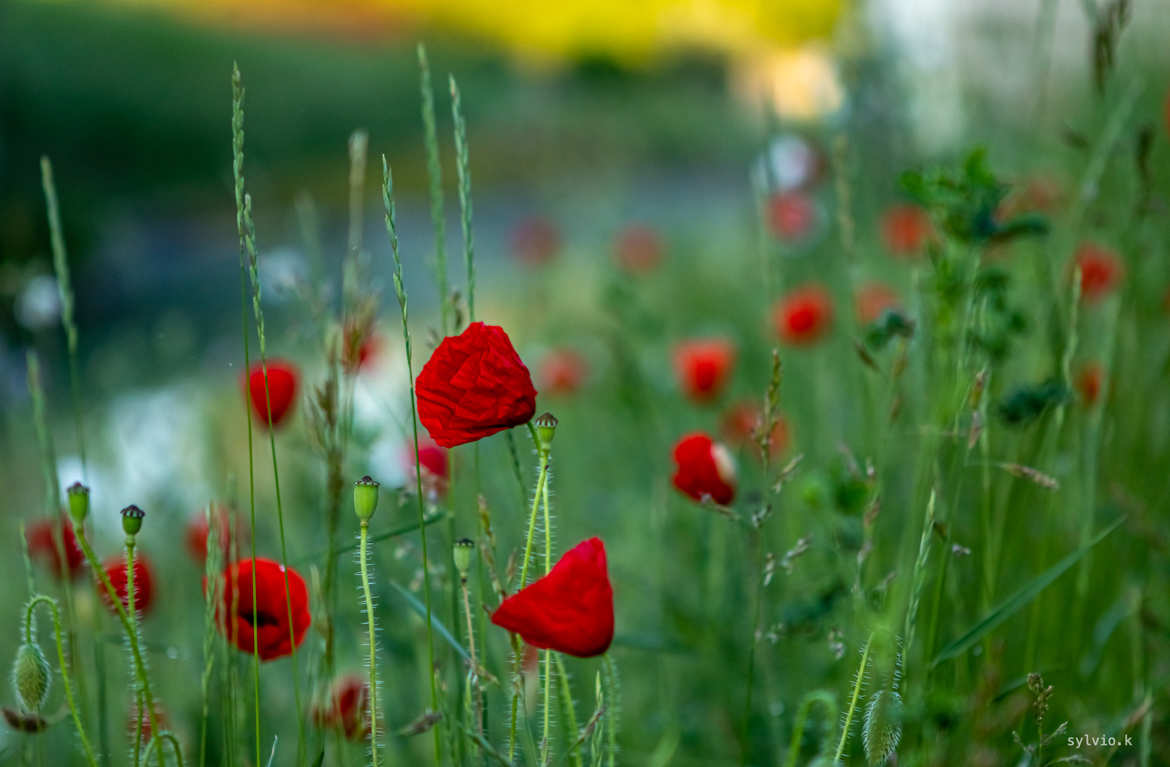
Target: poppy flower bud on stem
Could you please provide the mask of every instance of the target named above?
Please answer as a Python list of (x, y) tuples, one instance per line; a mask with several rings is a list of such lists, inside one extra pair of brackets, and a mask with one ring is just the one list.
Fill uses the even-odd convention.
[(379, 493), (380, 483), (366, 475), (354, 483), (354, 508), (356, 514), (363, 525), (372, 517), (377, 505)]
[(21, 645), (17, 652), (12, 671), (13, 687), (22, 710), (33, 713), (38, 712), (47, 700), (51, 677), (48, 663), (40, 647), (34, 640)]
[(456, 541), (453, 546), (453, 560), (462, 582), (466, 582), (471, 563), (475, 550), (475, 544), (471, 539), (463, 538)]
[(70, 514), (76, 524), (82, 524), (88, 516), (89, 506), (89, 488), (79, 482), (75, 482), (66, 489)]
[(547, 453), (555, 436), (558, 420), (551, 412), (546, 412), (533, 420), (539, 450), (543, 453)]
[(141, 528), (145, 513), (142, 509), (132, 503), (121, 511), (123, 529), (129, 540), (132, 539), (137, 535)]

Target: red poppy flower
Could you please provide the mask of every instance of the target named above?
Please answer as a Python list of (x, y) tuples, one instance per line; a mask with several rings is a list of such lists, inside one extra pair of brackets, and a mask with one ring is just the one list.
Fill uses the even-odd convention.
[(730, 341), (719, 338), (690, 340), (679, 344), (674, 351), (673, 358), (675, 371), (683, 390), (689, 398), (697, 402), (707, 402), (718, 397), (728, 380), (736, 358), (736, 346)]
[(813, 202), (805, 195), (799, 192), (781, 192), (773, 195), (768, 202), (767, 211), (767, 222), (770, 230), (774, 236), (781, 240), (790, 242), (802, 238), (808, 234), (816, 220), (816, 209)]
[(561, 238), (556, 226), (546, 218), (537, 216), (525, 220), (515, 227), (512, 234), (512, 249), (517, 259), (523, 263), (532, 266), (542, 265), (551, 261), (555, 258), (561, 247)]
[(62, 516), (55, 520), (45, 519), (34, 522), (26, 527), (25, 536), (30, 556), (34, 561), (38, 561), (47, 566), (55, 577), (60, 578), (63, 570), (57, 544), (62, 543), (65, 556), (65, 565), (71, 580), (84, 570), (85, 558), (77, 543), (71, 522), (66, 517)]
[(257, 423), (263, 426), (268, 426), (266, 402), (271, 401), (271, 425), (276, 428), (292, 411), (298, 387), (299, 372), (294, 364), (280, 359), (271, 359), (267, 361), (268, 392), (265, 388), (264, 367), (258, 362), (253, 364), (250, 368), (246, 387)]
[(460, 335), (444, 338), (417, 376), (416, 385), (419, 419), (435, 442), (448, 448), (478, 440), (505, 429), (527, 423), (534, 415), (536, 394), (529, 372), (502, 327), (476, 322), (471, 324)]
[[(185, 545), (192, 558), (199, 564), (204, 563), (207, 557), (207, 545), (210, 529), (207, 516), (203, 510), (199, 510), (189, 518), (185, 533)], [(223, 559), (225, 562), (230, 553), (233, 535), (240, 532), (238, 525), (233, 525), (231, 511), (226, 507), (214, 503), (211, 510), (210, 518), (216, 528), (218, 545)]]
[[(428, 438), (423, 438), (419, 444), (417, 460), (422, 469), (422, 483), (427, 496), (444, 496), (447, 490), (449, 475), (449, 457), (448, 450), (439, 446)], [(413, 482), (415, 475), (416, 456), (412, 444), (408, 444), (403, 452), (403, 463), (408, 476)]]
[(587, 373), (588, 365), (584, 357), (572, 349), (560, 348), (549, 352), (543, 359), (540, 365), (538, 377), (541, 384), (541, 391), (551, 395), (566, 395), (574, 393), (581, 388)]
[(1075, 385), (1085, 404), (1090, 407), (1096, 403), (1100, 396), (1104, 375), (1103, 367), (1098, 362), (1091, 362), (1084, 365), (1079, 371), (1075, 380)]
[[(763, 415), (759, 404), (754, 401), (743, 401), (734, 405), (725, 413), (721, 423), (721, 432), (731, 444), (755, 448), (756, 431), (759, 429)], [(790, 443), (789, 427), (785, 418), (777, 416), (769, 438), (768, 454), (771, 459), (786, 451)], [(757, 455), (756, 449), (751, 449), (751, 455)]]
[(886, 310), (897, 308), (900, 304), (900, 300), (897, 294), (885, 284), (878, 282), (868, 282), (859, 287), (855, 294), (855, 308), (858, 321), (862, 326), (867, 325), (877, 320)]
[[(301, 575), (291, 568), (287, 570), (289, 599), (286, 599), (285, 568), (275, 561), (258, 557), (255, 561), (256, 588), (255, 592), (256, 610), (253, 614), (253, 559), (240, 560), (228, 566), (223, 573), (224, 584), (216, 612), (216, 620), (219, 628), (238, 649), (249, 654), (253, 652), (253, 638), (257, 637), (260, 660), (267, 661), (291, 654), (294, 645), (290, 642), (290, 634), (299, 648), (311, 623), (306, 584)], [(292, 631), (289, 622), (290, 604), (292, 619)]]
[(604, 653), (610, 647), (614, 632), (613, 591), (608, 577), (605, 547), (599, 538), (594, 537), (579, 544), (565, 553), (548, 574), (504, 600), (491, 617), (493, 623), (519, 635), (531, 646), (554, 650), (579, 657), (590, 657)]
[(734, 461), (729, 451), (722, 444), (716, 443), (704, 433), (693, 433), (683, 437), (675, 446), (673, 455), (676, 466), (673, 482), (677, 489), (696, 500), (709, 499), (720, 505), (728, 505), (734, 500), (736, 489), (736, 473)]
[(1124, 273), (1123, 265), (1115, 252), (1105, 247), (1092, 243), (1084, 243), (1077, 250), (1074, 256), (1074, 263), (1081, 271), (1081, 299), (1091, 302), (1101, 299), (1119, 283)]
[(890, 253), (898, 257), (911, 258), (920, 255), (924, 247), (933, 234), (932, 224), (926, 211), (916, 205), (897, 205), (890, 208), (882, 215), (881, 230), (883, 241)]
[(369, 688), (367, 679), (361, 675), (351, 674), (340, 677), (334, 682), (326, 700), (314, 705), (311, 714), (314, 724), (320, 728), (338, 730), (348, 739), (357, 741), (367, 737), (371, 734)]
[[(153, 734), (150, 716), (145, 708), (139, 708), (137, 701), (131, 701), (128, 707), (126, 725), (126, 735), (129, 742), (133, 743), (135, 739), (135, 731), (140, 728), (141, 743), (145, 744), (149, 742)], [(154, 719), (161, 732), (169, 729), (169, 719), (159, 703), (155, 700), (154, 713)]]
[[(150, 612), (153, 605), (154, 593), (154, 579), (152, 566), (143, 554), (136, 552), (134, 560), (135, 595), (135, 608), (138, 613), (144, 615)], [(103, 568), (124, 608), (129, 609), (128, 600), (128, 576), (125, 556), (121, 555), (104, 561)], [(103, 584), (99, 581), (97, 585), (98, 593), (103, 603), (112, 613), (116, 611)]]
[(809, 284), (793, 291), (781, 298), (774, 308), (773, 315), (776, 331), (781, 340), (791, 345), (799, 346), (812, 344), (821, 338), (831, 324), (832, 312), (831, 300), (825, 289), (816, 284)]
[(655, 230), (645, 225), (629, 225), (618, 234), (615, 245), (614, 256), (619, 267), (632, 274), (645, 274), (654, 270), (660, 263), (663, 257), (664, 249), (661, 239)]

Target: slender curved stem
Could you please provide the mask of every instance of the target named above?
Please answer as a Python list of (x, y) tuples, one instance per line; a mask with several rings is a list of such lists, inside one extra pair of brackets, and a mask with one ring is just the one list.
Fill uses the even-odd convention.
[[(181, 749), (176, 737), (169, 731), (164, 730), (150, 740), (146, 748), (143, 759), (147, 762), (156, 742), (162, 740), (169, 743), (175, 755), (179, 767), (184, 767)], [(162, 753), (161, 748), (159, 753)]]
[(74, 696), (70, 681), (67, 663), (64, 650), (59, 612), (56, 600), (48, 596), (38, 595), (29, 602), (26, 610), (25, 633), (25, 642), (32, 642), (32, 619), (34, 608), (41, 604), (47, 604), (52, 615), (57, 653), (66, 699), (85, 754), (90, 767), (97, 767), (97, 762), (84, 728)]
[[(128, 536), (125, 543), (126, 555), (127, 599), (127, 611), (130, 618), (132, 630), (137, 634), (136, 582), (135, 562), (134, 558), (136, 545), (134, 538)], [(141, 688), (136, 697), (139, 710), (136, 718), (134, 742), (134, 763), (135, 767), (139, 766), (143, 714), (142, 709), (144, 704)], [(152, 736), (154, 732), (153, 710), (147, 713), (151, 720)]]
[(840, 739), (833, 760), (833, 764), (839, 763), (844, 753), (851, 727), (852, 720), (858, 703), (867, 665), (873, 635), (871, 632), (863, 648), (861, 660), (857, 672), (849, 705), (843, 725)]
[[(551, 753), (550, 726), (551, 709), (553, 704), (551, 683), (553, 650), (547, 649), (545, 655), (544, 704), (542, 746), (544, 753), (542, 762), (547, 764)], [(545, 544), (545, 576), (551, 571), (552, 548), (551, 525), (551, 518), (549, 498), (549, 480), (546, 475), (541, 492), (544, 522)], [(549, 453), (546, 447), (542, 452), (543, 471), (548, 475)]]
[(376, 665), (375, 620), (368, 572), (367, 559), (368, 522), (363, 520), (360, 525), (360, 538), (359, 559), (368, 630), (369, 654), (369, 679), (371, 742), (371, 758), (373, 767), (379, 767), (378, 727), (377, 678)]

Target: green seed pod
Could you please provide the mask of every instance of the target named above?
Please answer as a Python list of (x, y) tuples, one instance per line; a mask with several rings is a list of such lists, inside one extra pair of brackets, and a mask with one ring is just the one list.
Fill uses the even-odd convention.
[(20, 704), (25, 711), (38, 712), (48, 698), (51, 678), (49, 665), (39, 645), (32, 643), (24, 643), (18, 650), (13, 667), (13, 686)]
[(903, 703), (900, 694), (895, 690), (882, 689), (876, 692), (871, 698), (866, 710), (862, 734), (864, 748), (868, 763), (874, 767), (885, 764), (896, 751), (902, 735), (902, 725)]
[(145, 514), (143, 510), (135, 505), (131, 504), (121, 511), (123, 529), (126, 535), (132, 537), (138, 534), (141, 528)]
[(547, 450), (553, 441), (558, 423), (558, 419), (549, 412), (546, 412), (535, 419), (534, 423), (541, 448)]
[(88, 516), (89, 508), (89, 488), (79, 482), (75, 482), (66, 489), (70, 514), (75, 523), (82, 524)]
[(475, 548), (474, 542), (466, 537), (455, 541), (453, 548), (453, 558), (455, 566), (461, 578), (466, 579), (468, 574)]
[(372, 516), (376, 508), (378, 500), (380, 483), (374, 480), (370, 476), (366, 475), (356, 482), (354, 486), (354, 505), (355, 513), (362, 522), (368, 521)]

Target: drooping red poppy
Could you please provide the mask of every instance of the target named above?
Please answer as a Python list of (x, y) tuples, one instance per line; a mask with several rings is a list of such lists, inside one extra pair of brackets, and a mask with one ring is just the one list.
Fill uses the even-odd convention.
[(688, 397), (696, 402), (708, 402), (718, 397), (729, 379), (736, 357), (736, 347), (730, 340), (719, 338), (685, 340), (676, 346), (673, 355), (674, 368), (681, 388)]
[(774, 236), (782, 241), (791, 242), (805, 237), (811, 230), (816, 220), (817, 212), (813, 201), (803, 193), (796, 191), (775, 193), (768, 201), (767, 210), (767, 221), (769, 229)]
[(603, 654), (610, 646), (614, 632), (613, 591), (608, 577), (605, 547), (599, 538), (594, 537), (579, 544), (565, 553), (548, 574), (504, 600), (491, 617), (492, 623), (520, 635), (530, 646), (554, 650), (579, 657), (589, 657)]
[(1086, 406), (1091, 407), (1098, 401), (1101, 392), (1104, 376), (1104, 370), (1099, 362), (1088, 362), (1078, 372), (1075, 379), (1075, 386)]
[(810, 345), (819, 340), (829, 328), (832, 317), (832, 303), (829, 295), (823, 287), (814, 283), (806, 285), (794, 290), (781, 298), (774, 307), (773, 316), (776, 331), (780, 339), (788, 344), (796, 346)]
[(1088, 302), (1094, 302), (1104, 297), (1122, 280), (1124, 268), (1120, 259), (1113, 250), (1094, 243), (1082, 243), (1074, 255), (1074, 263), (1081, 271), (1081, 298)]
[(659, 265), (664, 255), (664, 248), (661, 238), (655, 230), (647, 225), (635, 224), (627, 226), (619, 232), (615, 240), (614, 257), (619, 267), (629, 273), (637, 275), (649, 273)]
[(573, 349), (561, 348), (550, 351), (540, 362), (538, 377), (541, 385), (540, 390), (548, 395), (568, 395), (580, 390), (588, 371), (588, 365), (584, 357)]
[(518, 260), (526, 265), (537, 266), (551, 262), (557, 255), (561, 247), (561, 238), (557, 227), (547, 218), (535, 216), (523, 221), (514, 228), (512, 235), (512, 250)]
[(505, 429), (527, 423), (535, 413), (535, 392), (529, 372), (502, 327), (473, 322), (460, 335), (444, 338), (417, 376), (416, 387), (419, 420), (437, 444), (449, 448), (478, 440)]
[(897, 308), (900, 304), (900, 298), (892, 288), (880, 282), (872, 281), (859, 286), (855, 294), (855, 310), (859, 325), (867, 325), (878, 319), (886, 310)]
[[(228, 566), (222, 575), (221, 594), (216, 610), (216, 621), (220, 631), (242, 652), (252, 654), (254, 636), (258, 641), (259, 658), (265, 662), (291, 654), (293, 647), (290, 637), (300, 646), (311, 623), (307, 587), (301, 575), (292, 569), (288, 569), (288, 599), (286, 599), (285, 570), (278, 562), (258, 557), (255, 561), (256, 587), (255, 591), (256, 609), (253, 614), (253, 559), (242, 559)], [(288, 622), (291, 604), (292, 631)]]
[(925, 210), (915, 205), (903, 204), (893, 206), (884, 213), (881, 220), (881, 233), (884, 244), (892, 255), (902, 258), (913, 258), (920, 255), (928, 241), (933, 235), (933, 228), (929, 217)]
[(734, 500), (736, 489), (736, 472), (734, 460), (725, 446), (715, 442), (706, 434), (698, 432), (684, 436), (676, 445), (673, 454), (676, 470), (673, 479), (674, 486), (683, 493), (698, 501), (708, 499), (720, 505), (728, 505)]
[(339, 677), (333, 684), (326, 699), (315, 704), (311, 710), (311, 719), (318, 728), (337, 730), (350, 740), (358, 741), (367, 737), (371, 734), (370, 719), (370, 701), (368, 681), (363, 675), (350, 674)]
[(84, 570), (85, 558), (77, 543), (71, 522), (63, 515), (55, 520), (43, 519), (26, 526), (25, 535), (30, 557), (34, 560), (47, 566), (55, 577), (60, 578), (63, 571), (61, 559), (58, 549), (58, 542), (62, 543), (66, 569), (70, 578), (75, 578)]
[[(207, 514), (201, 509), (189, 517), (185, 533), (185, 544), (188, 552), (197, 563), (203, 564), (207, 556), (207, 546), (210, 530)], [(233, 524), (233, 514), (227, 507), (213, 503), (210, 514), (211, 523), (215, 525), (217, 536), (217, 548), (221, 551), (222, 561), (226, 561), (230, 551), (233, 537), (241, 532), (240, 527)]]
[[(144, 615), (149, 613), (153, 605), (154, 595), (154, 581), (153, 568), (146, 556), (136, 551), (134, 561), (135, 595), (135, 608), (138, 613)], [(103, 568), (124, 608), (129, 609), (128, 600), (128, 574), (125, 555), (121, 555), (108, 559), (103, 564)], [(116, 612), (103, 583), (99, 581), (97, 585), (98, 594), (106, 608), (112, 613)]]
[[(750, 454), (757, 455), (755, 448), (756, 433), (760, 427), (763, 416), (762, 409), (757, 401), (747, 400), (735, 404), (726, 411), (721, 422), (721, 432), (730, 444), (751, 448)], [(773, 458), (784, 453), (790, 444), (789, 426), (786, 419), (777, 414), (775, 423), (769, 436), (768, 455)]]
[[(422, 469), (421, 478), (425, 495), (433, 497), (441, 497), (445, 495), (448, 487), (450, 457), (447, 449), (439, 446), (426, 437), (420, 439), (417, 460)], [(409, 479), (413, 481), (415, 477), (416, 456), (412, 444), (408, 444), (403, 452), (403, 464)]]
[(262, 426), (268, 426), (266, 401), (271, 403), (271, 424), (274, 428), (279, 426), (293, 410), (298, 387), (299, 373), (297, 367), (290, 362), (279, 359), (269, 359), (266, 366), (268, 382), (267, 393), (265, 386), (264, 366), (258, 362), (253, 364), (249, 370), (246, 388), (249, 396), (256, 422)]

